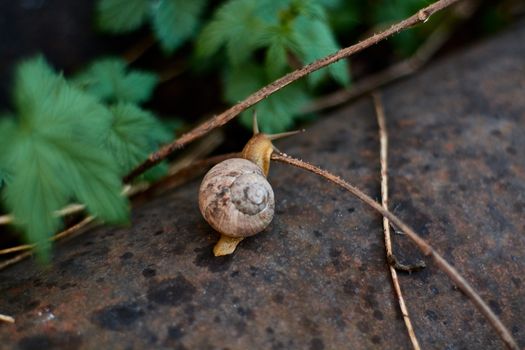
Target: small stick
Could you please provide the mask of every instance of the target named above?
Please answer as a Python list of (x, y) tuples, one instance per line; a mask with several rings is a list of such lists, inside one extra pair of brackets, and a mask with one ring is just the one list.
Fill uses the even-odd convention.
[[(60, 232), (53, 236), (48, 239), (50, 241), (56, 241), (66, 237), (74, 233), (78, 230), (86, 226), (95, 220), (95, 216), (88, 216), (76, 224)], [(13, 247), (0, 250), (0, 255), (4, 255), (20, 251), (26, 251), (35, 248), (38, 244), (23, 244), (25, 245), (20, 245)]]
[(426, 22), (431, 15), (459, 1), (460, 0), (439, 0), (426, 7), (421, 9), (411, 16), (393, 25), (389, 28), (358, 43), (345, 48), (294, 71), (289, 73), (264, 87), (252, 94), (242, 101), (220, 114), (209, 119), (181, 137), (166, 145), (149, 155), (147, 159), (124, 177), (124, 182), (128, 182), (165, 158), (177, 149), (219, 127), (225, 124), (250, 107), (297, 80), (311, 73), (363, 50), (401, 31), (409, 28), (417, 24)]
[(10, 323), (15, 323), (15, 319), (12, 317), (7, 315), (1, 314), (0, 315), (0, 321)]
[(272, 160), (280, 161), (314, 173), (347, 190), (366, 204), (388, 219), (408, 236), (425, 255), (431, 256), (438, 267), (449, 276), (449, 277), (463, 292), (472, 302), (494, 328), (498, 335), (509, 349), (519, 350), (519, 347), (509, 331), (479, 295), (461, 275), (438, 253), (433, 248), (433, 247), (422, 238), (403, 221), (356, 187), (327, 171), (321, 169), (311, 164), (291, 157), (285, 154), (272, 153)]
[[(383, 105), (379, 94), (373, 94), (374, 103), (379, 130), (381, 175), (381, 201), (383, 209), (388, 210), (388, 136)], [(420, 350), (420, 346), (414, 331), (402, 293), (396, 270), (390, 259), (393, 259), (392, 246), (389, 221), (387, 217), (383, 217), (384, 238), (388, 265), (395, 292), (408, 334), (414, 350)]]

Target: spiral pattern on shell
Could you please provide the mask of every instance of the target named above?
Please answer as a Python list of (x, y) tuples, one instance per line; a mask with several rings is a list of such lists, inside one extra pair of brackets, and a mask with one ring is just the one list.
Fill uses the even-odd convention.
[(255, 234), (265, 229), (273, 219), (274, 211), (274, 193), (263, 172), (257, 165), (248, 160), (239, 158), (234, 158), (223, 161), (212, 168), (205, 176), (201, 184), (199, 192), (199, 208), (206, 221), (217, 231), (227, 236), (234, 237), (247, 237)]

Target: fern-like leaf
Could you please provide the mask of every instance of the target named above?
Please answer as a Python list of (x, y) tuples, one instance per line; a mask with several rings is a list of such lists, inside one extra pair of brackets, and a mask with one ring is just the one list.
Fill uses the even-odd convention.
[(78, 75), (74, 80), (75, 84), (91, 94), (105, 101), (110, 102), (122, 101), (138, 103), (142, 103), (150, 98), (158, 82), (158, 77), (154, 74), (149, 72), (138, 70), (129, 70), (124, 60), (117, 58), (106, 58), (94, 62), (83, 72)]
[[(261, 102), (257, 104), (256, 108), (259, 118), (259, 122), (261, 130), (268, 133), (274, 133), (281, 132), (288, 129), (293, 125), (295, 117), (299, 114), (301, 109), (309, 99), (304, 84), (297, 82), (280, 90)], [(227, 100), (233, 103), (244, 98), (250, 93), (261, 87), (267, 83), (263, 68), (255, 65), (247, 65), (237, 67), (234, 71), (229, 72), (226, 77), (226, 96)], [(240, 120), (243, 125), (250, 127), (251, 125), (252, 112), (248, 110), (241, 115)]]
[(250, 56), (254, 50), (262, 46), (264, 41), (263, 36), (265, 25), (257, 15), (257, 11), (259, 8), (257, 1), (247, 0), (232, 0), (227, 2), (216, 11), (212, 20), (203, 30), (199, 37), (197, 44), (197, 54), (204, 57), (213, 55), (223, 46), (225, 46), (229, 60), (234, 64), (239, 64), (245, 62)]
[(159, 40), (163, 49), (167, 52), (171, 52), (180, 46), (183, 42), (192, 37), (199, 22), (199, 17), (206, 4), (206, 0), (161, 0), (153, 14), (152, 23), (156, 36)]
[(164, 126), (151, 113), (141, 109), (133, 104), (125, 103), (120, 103), (111, 107), (112, 117), (112, 124), (110, 133), (106, 142), (107, 147), (118, 161), (120, 174), (124, 175), (128, 172), (135, 166), (146, 158), (148, 154), (158, 148), (159, 145), (171, 140), (172, 136)]
[(125, 33), (136, 29), (142, 25), (146, 20), (150, 10), (151, 4), (151, 0), (99, 0), (97, 4), (97, 24), (100, 29), (112, 33)]
[[(299, 48), (295, 53), (299, 56), (304, 63), (310, 63), (331, 53), (335, 52), (339, 49), (331, 30), (326, 22), (309, 16), (299, 16), (294, 23), (294, 38)], [(309, 82), (315, 86), (323, 79), (327, 72), (337, 81), (344, 86), (348, 85), (350, 76), (346, 62), (342, 60), (327, 67), (311, 74), (308, 77)]]
[(0, 136), (3, 140), (0, 163), (12, 177), (3, 191), (7, 209), (14, 214), (16, 222), (23, 230), (28, 241), (32, 243), (39, 243), (39, 252), (41, 257), (47, 257), (49, 246), (47, 239), (57, 230), (60, 224), (54, 213), (72, 199), (77, 199), (86, 204), (89, 211), (104, 220), (112, 222), (122, 222), (126, 220), (128, 210), (126, 200), (121, 194), (121, 183), (117, 167), (113, 158), (100, 147), (107, 138), (111, 123), (111, 113), (93, 97), (70, 86), (63, 77), (56, 74), (41, 57), (23, 62), (16, 71), (14, 96), (18, 114), (17, 118), (4, 118), (0, 124)]

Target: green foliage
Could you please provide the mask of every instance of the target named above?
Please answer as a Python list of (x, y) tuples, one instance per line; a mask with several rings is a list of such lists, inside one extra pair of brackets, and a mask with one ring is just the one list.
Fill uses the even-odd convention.
[[(255, 108), (259, 117), (258, 120), (261, 130), (267, 133), (276, 133), (290, 128), (294, 122), (294, 115), (298, 114), (301, 108), (308, 99), (304, 82), (296, 82), (275, 93), (272, 97), (264, 100), (257, 104)], [(226, 74), (226, 99), (233, 101), (243, 100), (249, 92), (256, 90), (264, 85), (265, 81), (265, 73), (263, 68), (254, 64), (246, 64), (235, 69)], [(252, 128), (252, 112), (249, 110), (243, 113), (240, 118), (241, 123), (248, 128)], [(247, 75), (251, 79), (245, 79)]]
[[(14, 100), (17, 115), (0, 118), (0, 177), (7, 183), (2, 189), (3, 200), (7, 209), (14, 215), (16, 223), (23, 231), (28, 242), (38, 244), (39, 257), (48, 259), (50, 245), (48, 239), (60, 227), (61, 222), (54, 213), (72, 201), (84, 203), (90, 213), (109, 223), (122, 223), (128, 221), (128, 203), (121, 193), (122, 189), (121, 177), (162, 142), (170, 139), (169, 133), (153, 115), (128, 101), (142, 102), (153, 88), (156, 80), (148, 73), (125, 72), (125, 67), (117, 61), (104, 61), (93, 64), (84, 76), (99, 79), (83, 91), (52, 70), (43, 58), (39, 57), (22, 62), (15, 73)], [(134, 83), (149, 85), (135, 90), (128, 88)], [(102, 104), (101, 99), (117, 102), (109, 107)], [(106, 79), (104, 73), (113, 79)]]
[(166, 52), (171, 52), (182, 44), (186, 40), (192, 37), (199, 23), (199, 17), (206, 4), (205, 0), (164, 0), (159, 2), (158, 9), (153, 12), (153, 29), (163, 48)]
[[(347, 44), (357, 41), (363, 31), (375, 31), (413, 14), (421, 8), (429, 4), (432, 0), (381, 0), (369, 2), (334, 0), (226, 0), (210, 3), (210, 11), (204, 11), (208, 3), (204, 0), (98, 0), (97, 10), (100, 27), (110, 32), (126, 32), (136, 29), (146, 22), (150, 21), (155, 35), (166, 52), (172, 52), (187, 40), (192, 39), (195, 49), (195, 55), (191, 57), (190, 65), (217, 70), (224, 74), (223, 94), (226, 101), (231, 104), (238, 102), (240, 96), (245, 96), (291, 71), (336, 51), (340, 48), (339, 41), (343, 40)], [(306, 84), (297, 84), (294, 88), (286, 89), (277, 96), (271, 96), (259, 105), (262, 129), (278, 131), (291, 127), (301, 114), (301, 108), (309, 102), (307, 98), (324, 88), (328, 78), (343, 87), (349, 87), (351, 78), (348, 62), (341, 61), (308, 75)], [(407, 56), (413, 53), (423, 41), (430, 26), (426, 24), (397, 34), (388, 41), (399, 56)], [(261, 112), (267, 110), (282, 112), (263, 119)], [(239, 75), (244, 70), (256, 70), (253, 75)], [(241, 93), (233, 93), (242, 86), (251, 88)], [(278, 122), (272, 119), (284, 118)]]
[[(218, 54), (223, 47), (228, 61), (225, 70), (225, 97), (228, 102), (234, 103), (291, 70), (298, 64), (303, 66), (339, 49), (333, 33), (328, 24), (326, 11), (322, 2), (311, 0), (302, 1), (296, 0), (275, 1), (271, 0), (254, 1), (246, 0), (231, 0), (226, 2), (216, 10), (211, 20), (203, 29), (198, 39), (196, 50), (199, 57), (208, 57)], [(342, 61), (308, 76), (309, 86), (302, 83), (286, 88), (257, 105), (261, 128), (266, 131), (279, 132), (291, 127), (300, 114), (300, 110), (308, 101), (308, 96), (313, 88), (317, 87), (329, 74), (339, 83), (344, 86), (348, 85), (350, 76), (346, 62)], [(246, 113), (240, 120), (247, 124), (249, 118)], [(261, 50), (265, 59), (258, 59)], [(334, 6), (336, 1), (331, 1), (329, 5)]]
[(124, 60), (116, 58), (101, 59), (91, 64), (85, 71), (81, 73), (74, 79), (74, 83), (89, 93), (104, 101), (109, 102), (123, 101), (135, 103), (142, 103), (150, 98), (154, 89), (158, 82), (158, 78), (155, 74), (148, 72), (136, 70), (129, 71)]
[(124, 33), (138, 29), (142, 25), (147, 21), (150, 21), (154, 32), (162, 47), (167, 52), (172, 52), (187, 40), (192, 37), (199, 23), (199, 18), (206, 4), (206, 0), (159, 0), (155, 1), (149, 0), (99, 0), (97, 4), (97, 22), (99, 28), (110, 33)]
[(97, 23), (99, 28), (110, 33), (123, 33), (134, 30), (141, 26), (147, 20), (151, 6), (151, 0), (102, 0), (97, 3)]
[(157, 149), (160, 144), (165, 143), (171, 140), (172, 136), (163, 125), (159, 123), (152, 113), (141, 109), (135, 105), (121, 102), (110, 107), (112, 118), (112, 126), (106, 144), (107, 147), (118, 161), (119, 169), (119, 173), (122, 177), (142, 161), (147, 158), (148, 154)]

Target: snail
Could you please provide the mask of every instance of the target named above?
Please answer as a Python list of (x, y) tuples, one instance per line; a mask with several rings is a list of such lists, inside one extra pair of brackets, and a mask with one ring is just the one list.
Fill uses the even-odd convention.
[(273, 219), (275, 203), (273, 190), (267, 179), (270, 163), (270, 158), (275, 148), (271, 141), (294, 134), (300, 131), (294, 131), (277, 134), (265, 134), (259, 132), (255, 113), (253, 119), (253, 135), (242, 150), (240, 158), (230, 158), (215, 165), (204, 177), (199, 190), (199, 208), (204, 218), (221, 236), (213, 250), (214, 256), (220, 256), (232, 254), (243, 239), (263, 231)]

